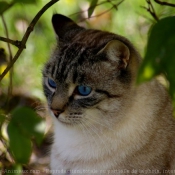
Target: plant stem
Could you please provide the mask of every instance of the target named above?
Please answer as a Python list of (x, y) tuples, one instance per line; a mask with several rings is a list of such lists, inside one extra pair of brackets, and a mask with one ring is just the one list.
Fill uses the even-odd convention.
[(17, 60), (21, 54), (23, 50), (25, 47), (27, 41), (29, 37), (31, 32), (33, 31), (34, 27), (38, 21), (45, 11), (49, 8), (54, 4), (60, 0), (52, 0), (46, 4), (36, 15), (31, 22), (27, 29), (27, 30), (24, 35), (21, 42), (21, 45), (16, 54), (12, 60), (8, 65), (4, 71), (0, 76), (0, 81), (1, 81), (11, 68)]

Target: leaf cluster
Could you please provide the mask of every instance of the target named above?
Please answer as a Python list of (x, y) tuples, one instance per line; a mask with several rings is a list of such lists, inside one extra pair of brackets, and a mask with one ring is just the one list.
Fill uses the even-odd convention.
[[(9, 152), (12, 161), (11, 164), (11, 170), (12, 170), (14, 166), (16, 168), (17, 166), (22, 168), (22, 165), (27, 165), (29, 162), (32, 153), (33, 147), (33, 142), (37, 143), (37, 146), (41, 144), (44, 137), (45, 131), (45, 120), (43, 119), (35, 113), (32, 109), (25, 107), (19, 107), (17, 108), (16, 108), (12, 111), (11, 112), (9, 117), (6, 115), (0, 115), (0, 126), (1, 132), (0, 139)], [(3, 125), (7, 125), (7, 138), (4, 136), (3, 132), (6, 132), (6, 131), (3, 130)]]
[(158, 75), (162, 75), (166, 78), (169, 83), (169, 92), (173, 100), (174, 103), (175, 101), (175, 80), (174, 76), (175, 70), (175, 17), (173, 16), (171, 17), (167, 17), (162, 19), (152, 26), (149, 36), (145, 57), (139, 71), (138, 78), (138, 83), (142, 83), (142, 82), (151, 80), (153, 78)]

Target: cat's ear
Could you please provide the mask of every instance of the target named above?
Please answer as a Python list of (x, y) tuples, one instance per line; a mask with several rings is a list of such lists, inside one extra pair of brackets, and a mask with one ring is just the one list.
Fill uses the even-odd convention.
[(118, 64), (118, 68), (120, 69), (124, 69), (128, 66), (130, 54), (129, 48), (122, 42), (118, 40), (113, 40), (111, 41), (110, 41), (106, 44), (104, 48), (99, 51), (98, 54), (103, 53), (107, 56), (107, 59), (112, 61), (112, 63), (116, 62)]
[(55, 32), (59, 38), (59, 39), (63, 40), (64, 39), (68, 39), (74, 36), (75, 34), (75, 32), (79, 31), (77, 30), (82, 30), (83, 28), (79, 26), (73, 21), (69, 18), (63, 15), (59, 14), (54, 14), (52, 17), (52, 21), (53, 27), (55, 31)]

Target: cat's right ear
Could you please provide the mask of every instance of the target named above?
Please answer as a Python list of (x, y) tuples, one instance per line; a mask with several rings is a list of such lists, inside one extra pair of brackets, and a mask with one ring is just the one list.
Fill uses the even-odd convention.
[(130, 59), (129, 61), (130, 56), (130, 52), (128, 47), (122, 42), (118, 40), (113, 40), (111, 41), (110, 41), (106, 44), (104, 48), (99, 51), (98, 54), (105, 53), (108, 59), (109, 60), (113, 62), (111, 63), (117, 64), (119, 69), (126, 69), (127, 65), (128, 66)]
[(73, 21), (69, 18), (63, 15), (59, 14), (54, 14), (52, 17), (52, 24), (55, 32), (59, 38), (59, 40), (68, 40), (75, 35), (78, 31), (83, 29), (83, 28), (79, 26)]

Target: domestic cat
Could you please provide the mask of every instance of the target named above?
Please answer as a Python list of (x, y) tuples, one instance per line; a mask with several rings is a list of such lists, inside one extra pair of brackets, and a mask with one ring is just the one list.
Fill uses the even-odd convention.
[(172, 116), (172, 110), (171, 101), (164, 87), (156, 80), (144, 83), (138, 86), (135, 83), (139, 66), (141, 62), (140, 56), (132, 44), (124, 37), (109, 32), (83, 28), (79, 26), (69, 18), (59, 14), (54, 14), (52, 18), (53, 27), (57, 36), (57, 45), (54, 50), (49, 61), (45, 65), (43, 72), (43, 87), (53, 121), (54, 127), (54, 139), (51, 151), (51, 161), (50, 165), (52, 175), (61, 174), (82, 174), (91, 175), (96, 174), (100, 175), (105, 174), (115, 175), (126, 174), (175, 174), (175, 123)]

